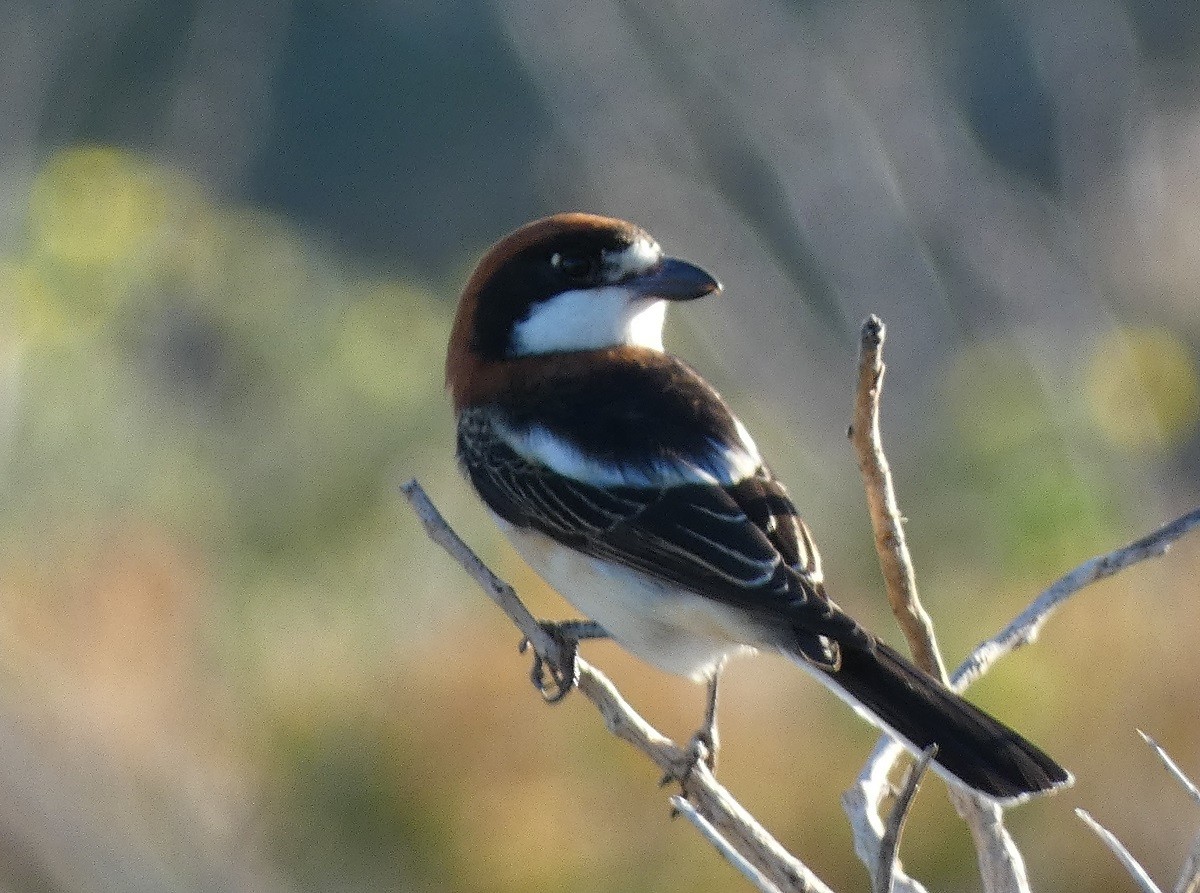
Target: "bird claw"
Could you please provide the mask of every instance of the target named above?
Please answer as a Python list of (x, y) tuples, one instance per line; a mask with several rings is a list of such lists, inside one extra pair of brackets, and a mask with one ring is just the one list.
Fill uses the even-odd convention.
[[(554, 704), (563, 700), (578, 683), (577, 653), (579, 641), (585, 638), (600, 638), (608, 636), (599, 626), (590, 621), (566, 621), (562, 622), (540, 622), (540, 626), (549, 634), (557, 646), (557, 654), (543, 655), (535, 650), (533, 664), (530, 675), (531, 681), (547, 703)], [(524, 653), (532, 644), (526, 636), (519, 644), (519, 652)]]
[(665, 773), (659, 782), (660, 786), (665, 786), (673, 782), (683, 785), (702, 762), (711, 773), (715, 771), (717, 751), (716, 742), (708, 729), (702, 729), (692, 736), (682, 758)]
[[(564, 640), (551, 629), (549, 624), (542, 624), (555, 639), (559, 647), (559, 654), (553, 657), (542, 655), (535, 650), (530, 677), (533, 684), (546, 702), (552, 704), (560, 702), (576, 686), (578, 679), (578, 671), (576, 662), (577, 642), (573, 640)], [(520, 642), (519, 649), (523, 654), (530, 646), (530, 639), (526, 638)]]
[(698, 730), (693, 736), (689, 745), (689, 749), (697, 757), (696, 762), (703, 761), (708, 769), (715, 774), (719, 746), (717, 740), (715, 727)]

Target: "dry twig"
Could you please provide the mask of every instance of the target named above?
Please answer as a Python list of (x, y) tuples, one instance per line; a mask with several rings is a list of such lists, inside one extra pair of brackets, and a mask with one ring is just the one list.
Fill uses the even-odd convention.
[[(879, 412), (885, 366), (881, 356), (887, 329), (874, 314), (862, 324), (854, 418), (849, 434), (855, 449), (866, 492), (877, 549), (892, 610), (910, 646), (917, 666), (946, 683), (945, 667), (938, 647), (931, 619), (919, 601), (913, 567), (903, 531), (903, 523), (881, 439)], [(950, 798), (971, 832), (986, 893), (1023, 893), (1029, 889), (1022, 857), (1004, 827), (1000, 807), (951, 789)], [(885, 828), (877, 813), (886, 796), (889, 770), (903, 750), (879, 745), (853, 787), (842, 800), (854, 828), (856, 849), (878, 885), (879, 851), (885, 842), (879, 831)], [(918, 891), (921, 887), (893, 867), (901, 890)]]
[(1144, 869), (1115, 836), (1096, 821), (1091, 815), (1081, 808), (1077, 808), (1074, 813), (1089, 826), (1114, 854), (1126, 869), (1144, 893), (1162, 893)]
[[(1093, 830), (1115, 855), (1145, 893), (1159, 893), (1159, 889), (1143, 868), (1116, 837), (1097, 822), (1084, 810), (1076, 808), (1076, 814)], [(1200, 888), (1200, 833), (1191, 843), (1179, 877), (1173, 889), (1174, 893), (1196, 893)], [(1138, 734), (1152, 748), (1171, 774), (1193, 800), (1200, 804), (1200, 794), (1196, 786), (1162, 747), (1143, 731), (1138, 730)]]
[(1173, 543), (1200, 525), (1200, 507), (1187, 513), (1128, 545), (1087, 561), (1063, 576), (1040, 594), (1024, 611), (996, 636), (979, 645), (951, 676), (951, 687), (960, 692), (989, 670), (994, 662), (1015, 650), (1035, 641), (1042, 627), (1064, 602), (1081, 589), (1139, 562), (1166, 554)]
[(1200, 833), (1197, 833), (1191, 843), (1178, 880), (1172, 893), (1200, 893)]
[(936, 641), (931, 619), (919, 600), (914, 571), (903, 528), (903, 519), (896, 500), (890, 469), (882, 444), (879, 423), (880, 402), (885, 368), (882, 358), (882, 349), (887, 329), (877, 316), (871, 315), (861, 328), (857, 387), (853, 421), (849, 433), (863, 478), (876, 546), (892, 610), (908, 642), (916, 664), (936, 678), (946, 680), (946, 673)]
[(730, 864), (742, 874), (762, 893), (779, 893), (778, 888), (760, 871), (740, 854), (693, 805), (682, 795), (674, 795), (670, 799), (673, 808), (680, 814), (687, 818)]
[(1196, 804), (1200, 805), (1200, 790), (1157, 741), (1138, 728), (1137, 733), (1155, 752), (1171, 775), (1184, 789), (1189, 796)]
[(873, 893), (893, 893), (896, 873), (899, 867), (898, 855), (900, 839), (910, 810), (918, 790), (931, 761), (937, 752), (937, 745), (931, 745), (922, 754), (913, 767), (904, 786), (896, 798), (882, 838), (877, 866), (873, 874)]

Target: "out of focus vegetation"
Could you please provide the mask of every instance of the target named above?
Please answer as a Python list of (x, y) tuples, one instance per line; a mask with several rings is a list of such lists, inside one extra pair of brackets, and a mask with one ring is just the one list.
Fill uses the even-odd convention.
[[(0, 746), (0, 887), (12, 891), (301, 890), (727, 890), (741, 883), (667, 808), (649, 767), (611, 738), (580, 698), (548, 710), (531, 690), (513, 632), (411, 520), (395, 485), (417, 474), (463, 534), (547, 616), (568, 615), (502, 543), (455, 474), (441, 363), (456, 290), (485, 244), (534, 215), (577, 206), (633, 218), (726, 282), (720, 299), (674, 311), (668, 339), (735, 402), (817, 532), (835, 598), (883, 632), (890, 631), (853, 460), (845, 443), (857, 322), (877, 310), (890, 326), (885, 428), (924, 593), (951, 661), (998, 628), (1057, 574), (1200, 502), (1200, 91), (1200, 19), (1184, 4), (942, 3), (587, 3), (570, 10), (535, 0), (322, 4), (13, 3), (0, 39)], [(1184, 542), (1166, 558), (1079, 596), (1030, 648), (978, 685), (977, 700), (1029, 734), (1077, 773), (1077, 789), (1011, 814), (1038, 890), (1101, 890), (1127, 882), (1070, 813), (1083, 804), (1167, 879), (1196, 820), (1132, 730), (1145, 727), (1194, 775), (1200, 771), (1198, 545)], [(839, 890), (863, 886), (837, 800), (874, 741), (868, 728), (780, 661), (767, 656), (732, 666), (723, 707), (722, 777), (749, 807)], [(931, 782), (908, 829), (905, 864), (940, 889), (972, 887), (969, 843)], [(701, 713), (701, 693), (598, 643), (588, 651), (668, 733), (689, 735)]]

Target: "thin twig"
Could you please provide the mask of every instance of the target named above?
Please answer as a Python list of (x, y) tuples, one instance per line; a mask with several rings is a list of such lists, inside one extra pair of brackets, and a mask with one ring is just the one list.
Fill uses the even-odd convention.
[[(1182, 867), (1180, 875), (1173, 889), (1174, 893), (1200, 893), (1200, 832), (1192, 841)], [(1158, 742), (1139, 728), (1137, 733), (1154, 751), (1174, 779), (1178, 782), (1193, 801), (1200, 805), (1200, 790), (1197, 786)]]
[(670, 799), (673, 808), (690, 821), (727, 861), (763, 893), (781, 893), (755, 866), (746, 860), (686, 798), (680, 795), (674, 795)]
[[(888, 776), (892, 766), (904, 751), (900, 744), (888, 736), (882, 736), (855, 782), (841, 797), (843, 810), (850, 820), (856, 855), (869, 871), (879, 863), (879, 854), (887, 828), (880, 814), (881, 805), (891, 789)], [(918, 882), (905, 874), (899, 864), (892, 864), (892, 883), (894, 893), (927, 893), (926, 889)], [(876, 882), (872, 873), (872, 885)]]
[(1153, 749), (1168, 771), (1185, 790), (1193, 801), (1200, 805), (1200, 790), (1163, 748), (1150, 736), (1138, 728), (1137, 732), (1148, 745)]
[(1192, 840), (1179, 878), (1172, 893), (1200, 893), (1200, 832)]
[[(832, 893), (810, 869), (786, 851), (716, 780), (704, 762), (696, 762), (693, 754), (656, 730), (629, 705), (606, 676), (577, 656), (578, 688), (597, 708), (610, 731), (648, 756), (660, 770), (679, 781), (684, 796), (738, 855), (762, 874), (781, 893)], [(508, 584), (498, 578), (453, 531), (415, 479), (401, 488), (434, 541), (446, 550), (515, 623), (539, 654), (550, 660), (559, 644), (544, 630)]]
[(929, 616), (919, 600), (912, 560), (908, 548), (888, 462), (882, 446), (879, 423), (880, 402), (885, 368), (881, 355), (887, 329), (877, 316), (871, 315), (861, 328), (858, 376), (853, 423), (849, 431), (865, 486), (873, 531), (889, 602), (907, 640), (917, 665), (936, 678), (946, 681), (946, 674)]
[(879, 855), (873, 881), (873, 893), (893, 893), (895, 875), (899, 867), (899, 845), (901, 836), (914, 799), (930, 763), (937, 751), (936, 744), (926, 748), (911, 770), (906, 783), (894, 802), (880, 846)]
[(1122, 844), (1118, 838), (1098, 823), (1091, 815), (1081, 808), (1076, 808), (1075, 813), (1105, 844), (1112, 851), (1144, 893), (1163, 893), (1158, 887), (1144, 869)]
[[(854, 419), (850, 432), (864, 483), (877, 550), (892, 611), (905, 635), (917, 665), (943, 682), (947, 682), (946, 670), (937, 643), (931, 619), (919, 601), (912, 562), (903, 531), (903, 523), (881, 437), (879, 412), (885, 366), (881, 355), (887, 329), (874, 314), (862, 325)], [(950, 800), (971, 831), (985, 893), (1027, 893), (1029, 886), (1022, 857), (1004, 826), (1000, 808), (957, 790), (950, 790)], [(847, 812), (855, 832), (856, 850), (871, 871), (881, 864), (877, 854), (884, 841), (876, 836), (883, 825), (877, 814)], [(863, 789), (862, 804), (874, 812), (881, 807), (885, 790), (867, 788), (863, 778), (874, 778), (877, 784), (886, 784), (887, 776), (899, 752), (877, 747), (872, 759), (887, 759), (887, 764), (865, 768), (856, 786)], [(904, 877), (904, 884), (910, 888), (916, 883)]]
[(410, 503), (431, 539), (440, 546), (463, 567), (489, 596), (507, 615), (539, 654), (548, 659), (558, 656), (558, 643), (539, 623), (520, 600), (511, 586), (493, 573), (455, 532), (433, 504), (417, 480), (413, 479), (402, 485), (401, 490)]
[(999, 634), (978, 646), (951, 676), (951, 687), (960, 692), (985, 673), (995, 661), (1021, 647), (1035, 641), (1042, 627), (1064, 602), (1079, 590), (1139, 562), (1164, 555), (1177, 540), (1200, 525), (1200, 508), (1196, 508), (1128, 545), (1084, 562), (1051, 585)]
[(997, 805), (952, 789), (949, 793), (950, 800), (970, 831), (976, 852), (982, 887), (988, 893), (1030, 893), (1031, 887), (1022, 855), (1004, 823), (1004, 811)]

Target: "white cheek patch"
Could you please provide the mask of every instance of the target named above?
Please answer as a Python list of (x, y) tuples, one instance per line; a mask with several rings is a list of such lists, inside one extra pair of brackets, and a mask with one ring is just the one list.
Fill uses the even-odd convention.
[(640, 346), (662, 352), (662, 333), (666, 309), (666, 301), (646, 299), (621, 286), (570, 290), (535, 305), (528, 317), (514, 326), (513, 333), (514, 355), (519, 356), (578, 350), (600, 349), (619, 346)]
[(754, 474), (761, 465), (761, 459), (751, 441), (750, 450), (714, 443), (702, 454), (687, 459), (663, 460), (638, 465), (614, 464), (591, 457), (574, 444), (537, 425), (520, 431), (502, 425), (500, 431), (511, 448), (528, 461), (543, 465), (566, 477), (595, 486), (607, 487), (622, 486), (648, 488), (700, 484), (727, 486), (735, 484)]
[(660, 352), (664, 351), (663, 334), (667, 302), (662, 300), (655, 300), (648, 303), (643, 309), (632, 316), (624, 332), (625, 339), (622, 344), (632, 346), (639, 346)]

